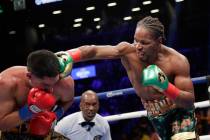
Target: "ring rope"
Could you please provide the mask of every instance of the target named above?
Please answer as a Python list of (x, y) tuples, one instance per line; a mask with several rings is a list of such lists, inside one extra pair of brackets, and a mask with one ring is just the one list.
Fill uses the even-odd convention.
[[(135, 92), (134, 88), (127, 88), (118, 90), (104, 92), (98, 93), (97, 92), (97, 96), (101, 99), (106, 99), (118, 96), (127, 95), (131, 95), (135, 94)], [(206, 76), (204, 76), (192, 78), (192, 80), (193, 84), (197, 84), (204, 83), (208, 82), (210, 78), (210, 75)], [(74, 97), (74, 102), (79, 102), (81, 97), (82, 96), (78, 96)]]
[(200, 139), (201, 140), (210, 140), (210, 135), (204, 135), (199, 137)]
[[(115, 115), (105, 116), (104, 118), (108, 120), (109, 121), (114, 121), (127, 119), (138, 118), (143, 116), (147, 116), (147, 111), (145, 110), (141, 111), (136, 111), (128, 113), (117, 114)], [(198, 102), (194, 104), (195, 106), (195, 108), (202, 108), (209, 107), (210, 105), (210, 101), (208, 100), (204, 101)]]

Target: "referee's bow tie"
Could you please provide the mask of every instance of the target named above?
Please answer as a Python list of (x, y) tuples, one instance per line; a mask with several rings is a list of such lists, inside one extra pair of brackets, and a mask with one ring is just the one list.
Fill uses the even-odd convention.
[(95, 124), (95, 122), (91, 122), (85, 121), (81, 123), (82, 128), (83, 127), (89, 125), (87, 126), (93, 127)]

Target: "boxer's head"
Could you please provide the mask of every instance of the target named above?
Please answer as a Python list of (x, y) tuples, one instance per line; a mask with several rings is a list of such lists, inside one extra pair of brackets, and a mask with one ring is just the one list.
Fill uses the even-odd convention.
[(152, 60), (156, 58), (159, 51), (161, 47), (162, 42), (165, 38), (164, 31), (164, 27), (162, 23), (157, 19), (159, 18), (154, 18), (150, 16), (148, 16), (139, 21), (137, 24), (136, 30), (134, 36), (134, 44), (136, 48), (137, 54), (140, 59), (147, 62)]
[(54, 84), (59, 80), (59, 62), (56, 56), (53, 52), (46, 50), (37, 50), (39, 51), (35, 51), (29, 54), (27, 61), (27, 67), (28, 71), (27, 76), (29, 77), (31, 86), (36, 87), (47, 90), (51, 89)]
[(94, 119), (95, 116), (98, 111), (99, 107), (99, 101), (97, 96), (95, 92), (91, 90), (87, 90), (89, 91), (84, 92), (81, 97), (80, 108), (80, 109), (82, 112), (83, 116), (86, 121), (92, 121), (90, 120)]

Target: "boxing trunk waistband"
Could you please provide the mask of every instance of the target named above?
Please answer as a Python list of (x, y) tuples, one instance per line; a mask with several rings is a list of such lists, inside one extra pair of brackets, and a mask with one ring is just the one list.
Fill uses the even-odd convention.
[(148, 116), (153, 117), (159, 116), (164, 114), (171, 110), (176, 108), (176, 106), (169, 98), (165, 97), (164, 99), (158, 100), (147, 101), (142, 99), (142, 102), (144, 107), (147, 111)]

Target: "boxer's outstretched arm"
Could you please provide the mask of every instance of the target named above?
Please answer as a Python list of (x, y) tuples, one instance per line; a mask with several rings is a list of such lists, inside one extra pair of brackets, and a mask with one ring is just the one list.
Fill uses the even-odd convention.
[(125, 55), (132, 52), (135, 52), (135, 48), (132, 44), (125, 42), (121, 42), (115, 46), (107, 45), (87, 45), (79, 47), (75, 49), (69, 50), (67, 51), (72, 57), (72, 53), (73, 55), (74, 62), (84, 61), (88, 60), (99, 59), (111, 59), (120, 58)]

